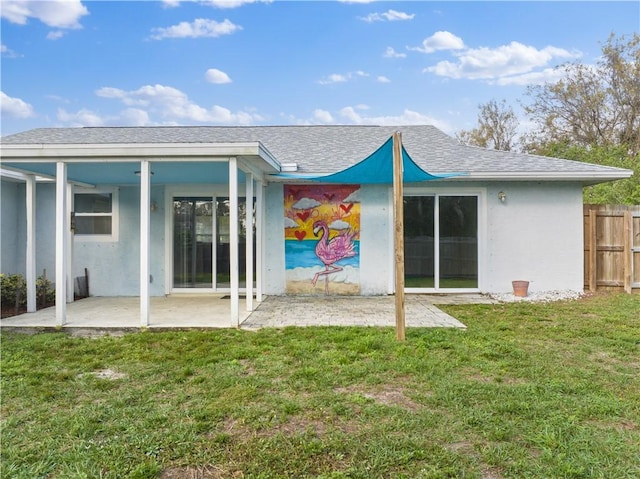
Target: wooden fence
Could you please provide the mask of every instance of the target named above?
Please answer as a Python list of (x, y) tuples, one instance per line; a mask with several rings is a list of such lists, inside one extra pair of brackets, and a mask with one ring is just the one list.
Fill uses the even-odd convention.
[(585, 288), (591, 291), (602, 290), (623, 290), (628, 293), (635, 292), (640, 292), (640, 206), (592, 205), (584, 205), (584, 280)]

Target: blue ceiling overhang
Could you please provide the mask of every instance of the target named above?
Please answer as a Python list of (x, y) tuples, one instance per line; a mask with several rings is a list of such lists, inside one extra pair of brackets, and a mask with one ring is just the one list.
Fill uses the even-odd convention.
[[(393, 184), (393, 137), (391, 137), (373, 153), (359, 162), (343, 170), (332, 174), (320, 175), (304, 175), (292, 173), (279, 173), (271, 176), (282, 178), (301, 179), (329, 183), (354, 184)], [(449, 173), (434, 175), (420, 168), (409, 155), (403, 145), (402, 150), (403, 182), (410, 183), (437, 180), (461, 175), (463, 173)]]
[[(229, 178), (229, 168), (227, 162), (192, 162), (186, 161), (166, 162), (151, 162), (151, 170), (153, 174), (151, 180), (152, 184), (214, 184), (227, 183)], [(69, 181), (94, 185), (135, 185), (140, 183), (140, 179), (136, 172), (141, 170), (139, 162), (93, 162), (67, 162), (67, 176)], [(3, 162), (3, 166), (34, 174), (52, 177), (56, 177), (56, 163), (22, 162)], [(238, 181), (245, 181), (245, 174), (239, 169), (238, 174)]]

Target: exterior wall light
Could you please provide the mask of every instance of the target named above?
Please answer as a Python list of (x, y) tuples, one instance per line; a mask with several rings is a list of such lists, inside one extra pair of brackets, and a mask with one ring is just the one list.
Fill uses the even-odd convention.
[(500, 191), (497, 196), (498, 198), (501, 202), (505, 202), (507, 197), (506, 193), (502, 191)]

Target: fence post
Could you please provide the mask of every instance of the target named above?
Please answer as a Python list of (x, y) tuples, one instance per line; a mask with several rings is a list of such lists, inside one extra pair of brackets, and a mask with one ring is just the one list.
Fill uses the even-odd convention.
[(624, 228), (623, 232), (624, 236), (624, 269), (623, 273), (624, 283), (624, 289), (626, 293), (632, 293), (632, 266), (633, 254), (631, 238), (632, 233), (633, 221), (632, 213), (629, 209), (624, 212)]
[(597, 247), (597, 232), (596, 225), (597, 217), (595, 209), (590, 208), (589, 213), (589, 290), (592, 292), (596, 292), (597, 288)]

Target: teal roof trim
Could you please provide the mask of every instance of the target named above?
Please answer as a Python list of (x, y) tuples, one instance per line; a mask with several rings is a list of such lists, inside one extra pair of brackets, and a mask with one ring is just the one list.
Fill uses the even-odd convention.
[[(357, 163), (345, 169), (335, 173), (324, 175), (304, 175), (289, 173), (283, 173), (271, 175), (282, 178), (295, 178), (330, 183), (353, 184), (393, 184), (393, 137), (390, 137), (385, 143), (369, 156)], [(434, 175), (420, 168), (411, 158), (403, 146), (402, 148), (403, 182), (408, 183), (429, 181), (448, 178), (461, 175), (461, 173), (449, 173)]]

